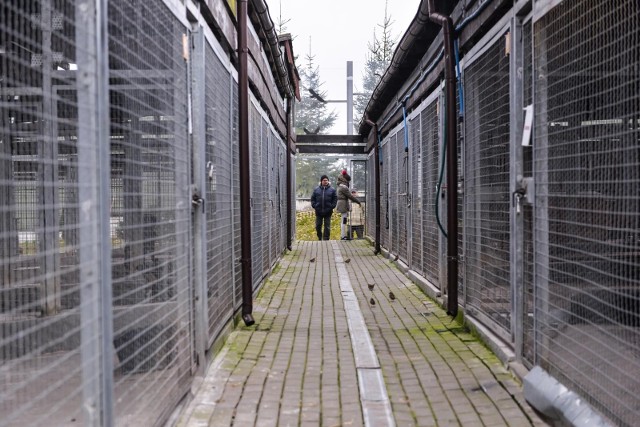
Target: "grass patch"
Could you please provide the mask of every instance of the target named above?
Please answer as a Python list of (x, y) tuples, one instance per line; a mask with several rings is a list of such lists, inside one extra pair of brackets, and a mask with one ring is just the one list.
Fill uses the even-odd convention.
[[(303, 212), (296, 212), (296, 240), (305, 241), (316, 241), (318, 240), (315, 228), (315, 224), (316, 216), (314, 211), (305, 211)], [(340, 240), (340, 214), (334, 212), (331, 222), (331, 227), (330, 240)]]

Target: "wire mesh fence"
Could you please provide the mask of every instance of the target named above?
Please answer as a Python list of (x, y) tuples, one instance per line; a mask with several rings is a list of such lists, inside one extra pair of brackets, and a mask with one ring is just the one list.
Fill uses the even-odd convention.
[[(118, 267), (112, 270), (113, 320), (113, 344), (117, 361), (114, 374), (114, 420), (119, 421), (130, 419), (142, 421), (148, 417), (166, 417), (187, 387), (194, 361), (192, 352), (189, 327), (190, 296), (188, 252), (186, 246), (189, 216), (175, 208), (190, 203), (184, 191), (189, 181), (189, 154), (187, 140), (187, 100), (183, 94), (187, 92), (187, 67), (179, 41), (186, 32), (184, 24), (160, 1), (148, 3), (110, 2), (108, 11), (110, 36), (109, 56), (113, 79), (109, 81), (111, 111), (112, 115), (111, 138), (118, 141), (117, 150), (122, 152), (122, 192), (121, 251), (112, 250), (113, 263)], [(122, 28), (137, 28), (134, 34)], [(155, 70), (145, 75), (144, 70)]]
[[(376, 234), (376, 208), (375, 210), (376, 202), (375, 203), (376, 195), (376, 184), (375, 173), (376, 167), (379, 167), (379, 161), (375, 155), (375, 150), (372, 150), (367, 157), (366, 166), (368, 179), (366, 183), (366, 191), (367, 197), (365, 207), (365, 228), (364, 233), (375, 238)], [(377, 144), (376, 140), (375, 144)]]
[[(0, 7), (0, 409), (0, 425), (157, 425), (165, 421), (189, 388), (197, 365), (196, 317), (203, 315), (207, 348), (231, 319), (241, 300), (239, 164), (237, 119), (238, 89), (229, 59), (210, 31), (198, 52), (184, 5), (172, 2), (112, 0), (108, 2), (35, 0), (3, 3)], [(268, 218), (256, 217), (258, 231), (268, 237), (266, 246), (254, 255), (258, 273), (270, 268), (285, 246), (286, 222), (277, 218), (286, 192), (284, 150), (279, 137), (257, 110), (250, 123), (271, 131), (268, 139), (251, 136), (254, 147), (263, 141), (269, 147), (252, 159), (252, 175), (279, 183), (269, 201)], [(195, 215), (204, 217), (205, 256), (199, 256), (192, 246)], [(194, 165), (200, 161), (205, 175), (201, 204), (192, 204)], [(197, 312), (198, 281), (196, 264), (202, 264), (206, 301), (204, 313)], [(196, 104), (204, 106), (202, 128), (190, 129)], [(108, 42), (101, 46), (96, 16), (104, 16)], [(202, 59), (203, 70), (196, 75), (193, 57)], [(191, 93), (192, 84), (205, 89)]]
[(390, 207), (391, 199), (389, 170), (393, 170), (390, 164), (390, 151), (388, 139), (382, 142), (380, 152), (381, 157), (379, 161), (380, 171), (380, 190), (381, 194), (380, 207), (380, 231), (380, 243), (389, 249), (391, 247), (390, 228)]
[(409, 239), (411, 246), (409, 253), (411, 258), (410, 264), (414, 270), (424, 275), (423, 260), (424, 255), (422, 250), (423, 216), (423, 204), (422, 200), (423, 194), (422, 165), (423, 158), (422, 149), (422, 144), (416, 143), (421, 140), (420, 135), (422, 130), (420, 114), (410, 120), (410, 127), (409, 148), (411, 152), (408, 158), (410, 172), (409, 199), (410, 201), (411, 235)]
[(439, 242), (441, 234), (437, 224), (439, 213), (439, 208), (436, 198), (439, 197), (437, 190), (439, 183), (440, 143), (437, 101), (431, 103), (420, 113), (422, 129), (422, 153), (421, 177), (423, 184), (423, 226), (422, 245), (425, 277), (429, 279), (435, 286), (440, 286), (440, 246)]
[[(233, 209), (234, 213), (233, 220), (233, 228), (234, 232), (233, 236), (234, 270), (235, 283), (234, 281), (235, 297), (235, 301), (238, 302), (242, 300), (242, 280), (240, 260), (242, 255), (241, 236), (241, 229), (240, 210), (241, 206), (240, 197), (240, 181), (239, 174), (232, 174), (233, 196)], [(239, 170), (240, 166), (239, 139), (239, 94), (238, 87), (235, 83), (232, 87), (232, 109), (230, 118), (230, 122), (232, 127), (232, 158), (234, 170)]]
[(260, 228), (262, 232), (261, 246), (259, 250), (259, 258), (261, 263), (256, 263), (254, 267), (258, 274), (256, 281), (254, 285), (257, 287), (261, 279), (268, 270), (269, 266), (269, 251), (270, 233), (269, 226), (271, 219), (270, 193), (267, 189), (271, 190), (269, 164), (271, 148), (269, 142), (270, 137), (269, 130), (264, 120), (261, 120), (260, 145), (260, 157), (251, 159), (255, 162), (256, 169), (261, 171), (260, 181), (257, 185), (256, 191), (253, 192), (252, 197), (254, 200), (258, 200), (258, 203), (261, 208), (256, 219), (260, 224)]
[(465, 196), (464, 207), (465, 271), (466, 303), (488, 315), (505, 329), (510, 331), (511, 302), (510, 285), (509, 216), (510, 209), (509, 172), (510, 111), (509, 106), (509, 56), (505, 51), (504, 34), (500, 34), (487, 50), (465, 69), (465, 139), (464, 168)]
[(388, 209), (390, 240), (392, 253), (399, 254), (400, 239), (399, 228), (399, 206), (400, 202), (399, 189), (399, 177), (400, 169), (398, 161), (398, 150), (397, 146), (398, 132), (389, 137), (386, 145), (388, 154), (389, 180), (389, 211)]
[[(535, 278), (541, 289), (536, 293), (536, 315), (541, 325), (536, 341), (539, 363), (559, 378), (579, 390), (620, 425), (637, 424), (638, 412), (636, 390), (640, 383), (638, 376), (628, 374), (639, 370), (640, 327), (640, 204), (640, 146), (639, 142), (640, 76), (638, 69), (640, 46), (640, 10), (637, 1), (617, 1), (606, 4), (585, 0), (573, 0), (553, 9), (534, 24), (534, 67), (537, 81), (534, 102), (537, 116), (542, 119), (536, 127), (534, 146), (534, 168), (537, 206), (547, 206), (544, 213), (536, 210), (534, 232), (540, 257), (536, 258)], [(571, 29), (578, 25), (591, 30), (587, 33), (577, 34)]]
[(397, 199), (396, 206), (396, 218), (393, 225), (397, 224), (398, 242), (398, 255), (406, 262), (408, 262), (407, 239), (407, 232), (408, 220), (410, 212), (408, 205), (408, 197), (409, 193), (408, 186), (409, 182), (408, 167), (408, 153), (405, 149), (405, 137), (408, 137), (409, 129), (402, 129), (397, 133), (397, 137), (395, 141), (396, 146), (395, 148), (397, 155), (397, 168), (396, 195)]
[(233, 152), (232, 123), (231, 119), (232, 105), (232, 88), (237, 85), (229, 71), (218, 57), (211, 46), (207, 46), (205, 50), (206, 75), (205, 116), (206, 135), (205, 158), (206, 183), (205, 206), (207, 213), (206, 241), (207, 279), (207, 296), (209, 311), (209, 329), (211, 338), (215, 337), (233, 312), (236, 305), (234, 290), (234, 258), (233, 254), (234, 232), (234, 217), (238, 215), (238, 210), (234, 209), (233, 203), (234, 195), (238, 190), (234, 185)]
[[(500, 22), (472, 43), (461, 65), (462, 79), (458, 86), (458, 106), (464, 105), (459, 128), (459, 165), (463, 186), (458, 209), (462, 215), (459, 295), (466, 314), (486, 324), (514, 347), (526, 366), (540, 365), (617, 425), (633, 426), (640, 415), (635, 394), (640, 380), (630, 373), (639, 371), (640, 267), (639, 247), (640, 211), (640, 12), (638, 2), (623, 0), (602, 3), (594, 0), (553, 2)], [(383, 165), (369, 165), (371, 175), (378, 166), (381, 174), (382, 245), (394, 256), (403, 257), (402, 248), (409, 247), (409, 266), (438, 287), (446, 288), (446, 275), (440, 270), (447, 251), (437, 226), (435, 190), (442, 167), (439, 142), (444, 104), (436, 89), (410, 113), (409, 166), (411, 173), (411, 230), (406, 247), (401, 228), (402, 159), (401, 150), (404, 128), (400, 123), (383, 138)], [(522, 142), (521, 112), (513, 107), (533, 105), (535, 124), (530, 142)], [(445, 199), (440, 199), (441, 223), (446, 228)], [(513, 37), (516, 23), (520, 23), (522, 37)], [(414, 205), (421, 199), (421, 210)]]

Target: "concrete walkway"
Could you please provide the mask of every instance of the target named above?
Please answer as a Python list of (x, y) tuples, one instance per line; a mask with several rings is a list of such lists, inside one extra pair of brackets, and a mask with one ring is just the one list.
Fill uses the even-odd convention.
[(523, 400), (521, 388), (495, 355), (426, 296), (385, 258), (373, 255), (372, 247), (364, 240), (353, 241), (297, 242), (262, 288), (254, 304), (255, 326), (240, 326), (233, 332), (177, 421), (178, 426), (393, 426), (546, 426)]

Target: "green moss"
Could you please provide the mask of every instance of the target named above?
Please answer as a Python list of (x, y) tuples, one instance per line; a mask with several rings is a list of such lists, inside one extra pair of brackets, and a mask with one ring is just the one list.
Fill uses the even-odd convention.
[(413, 336), (420, 335), (428, 333), (430, 328), (425, 326), (426, 327), (416, 327), (408, 329), (406, 331), (409, 335)]
[(464, 323), (464, 314), (462, 310), (458, 310), (457, 314), (454, 320), (460, 324), (463, 325)]
[(274, 267), (271, 274), (272, 276), (278, 273), (282, 267), (281, 268), (280, 262), (277, 262)]

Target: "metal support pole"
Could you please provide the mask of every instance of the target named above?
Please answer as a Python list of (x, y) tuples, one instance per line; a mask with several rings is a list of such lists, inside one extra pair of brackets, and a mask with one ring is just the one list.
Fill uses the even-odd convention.
[(107, 0), (79, 0), (76, 4), (77, 33), (76, 40), (78, 65), (77, 78), (78, 114), (78, 190), (79, 204), (84, 207), (79, 211), (80, 259), (80, 294), (83, 302), (80, 306), (81, 326), (81, 348), (83, 383), (83, 407), (84, 426), (114, 426), (113, 401), (113, 317), (112, 308), (110, 216), (110, 122), (108, 88), (107, 9)]
[(353, 120), (353, 61), (347, 61), (347, 124), (347, 135), (352, 135), (354, 127)]
[(521, 144), (523, 128), (523, 73), (517, 71), (523, 70), (523, 62), (522, 23), (520, 17), (514, 17), (511, 31), (510, 80), (510, 97), (511, 101), (510, 116), (510, 122), (514, 125), (510, 126), (510, 177), (509, 181), (510, 193), (513, 197), (510, 218), (510, 233), (512, 237), (510, 241), (510, 276), (513, 303), (511, 309), (511, 318), (515, 320), (511, 322), (511, 333), (514, 338), (516, 359), (522, 360), (524, 337), (524, 315), (525, 305), (524, 301), (525, 295), (524, 286), (524, 221), (519, 199), (516, 199), (517, 183), (518, 176), (523, 176), (523, 149)]
[(192, 198), (199, 197), (205, 205), (201, 209), (198, 205), (193, 213), (194, 245), (194, 278), (193, 283), (195, 296), (195, 344), (199, 365), (198, 369), (200, 374), (204, 374), (206, 366), (205, 359), (205, 352), (208, 341), (208, 327), (207, 323), (208, 315), (207, 293), (206, 250), (207, 198), (206, 190), (207, 186), (206, 155), (205, 82), (205, 39), (203, 30), (198, 26), (196, 31), (192, 35), (194, 41), (192, 51), (192, 109), (193, 113), (192, 156), (194, 187)]
[[(187, 207), (192, 205), (192, 198), (189, 193), (191, 189), (191, 177), (190, 173), (191, 147), (189, 139), (190, 113), (189, 107), (190, 97), (184, 95), (190, 93), (189, 72), (190, 50), (183, 45), (176, 43), (173, 47), (173, 58), (183, 57), (183, 61), (173, 61), (171, 71), (173, 75), (172, 93), (173, 97), (172, 115), (176, 118), (174, 124), (174, 141), (166, 144), (172, 145), (174, 158), (173, 166), (175, 181), (174, 187), (175, 195), (175, 261), (176, 271), (183, 271), (172, 284), (176, 289), (190, 289), (176, 292), (176, 313), (179, 319), (185, 319), (192, 315), (193, 302), (191, 296), (190, 285), (193, 278), (191, 240), (193, 230), (191, 224), (191, 212)], [(191, 335), (193, 323), (189, 324), (177, 321), (176, 347), (182, 349), (176, 355), (176, 363), (178, 367), (178, 375), (193, 374), (195, 365), (194, 346)], [(187, 44), (190, 36), (187, 31), (183, 36), (183, 43)]]
[[(57, 187), (49, 184), (58, 182), (58, 142), (55, 129), (54, 110), (54, 97), (52, 85), (53, 59), (52, 41), (53, 0), (42, 1), (41, 19), (40, 23), (42, 31), (42, 94), (42, 136), (40, 140), (38, 149), (39, 159), (39, 173), (40, 205), (45, 207), (58, 206)], [(39, 211), (41, 231), (39, 235), (39, 248), (44, 275), (45, 313), (51, 315), (59, 312), (61, 308), (60, 274), (55, 274), (60, 271), (59, 262), (59, 226), (56, 215), (56, 209), (46, 208)]]
[(240, 167), (240, 193), (241, 215), (241, 239), (242, 253), (241, 257), (242, 271), (242, 318), (246, 325), (251, 327), (255, 322), (252, 315), (252, 298), (253, 294), (252, 285), (251, 233), (250, 179), (250, 174), (248, 110), (249, 105), (248, 86), (248, 69), (247, 24), (248, 0), (238, 0), (238, 65), (239, 93), (239, 137)]

